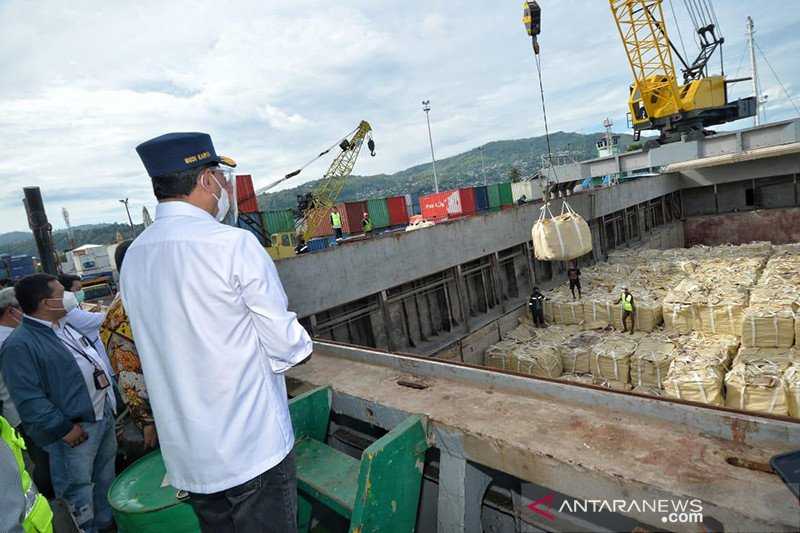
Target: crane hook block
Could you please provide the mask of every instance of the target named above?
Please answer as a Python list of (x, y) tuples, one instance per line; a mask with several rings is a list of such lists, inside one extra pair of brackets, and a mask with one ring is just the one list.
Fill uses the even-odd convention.
[(371, 155), (373, 157), (376, 155), (375, 150), (375, 143), (374, 141), (371, 137), (368, 141), (367, 145)]
[(532, 39), (532, 43), (535, 54), (539, 55), (539, 46), (537, 37), (541, 31), (541, 9), (537, 1), (528, 1), (523, 4), (524, 11), (523, 16), (523, 22), (526, 28), (528, 34)]

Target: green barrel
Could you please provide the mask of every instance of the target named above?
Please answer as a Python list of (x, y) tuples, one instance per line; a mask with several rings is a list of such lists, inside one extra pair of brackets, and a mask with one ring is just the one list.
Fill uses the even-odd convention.
[(177, 490), (169, 485), (162, 487), (166, 471), (160, 451), (155, 451), (136, 461), (122, 472), (114, 481), (109, 491), (109, 498), (119, 533), (200, 533), (200, 527), (194, 511), (188, 503), (180, 502), (176, 497)]

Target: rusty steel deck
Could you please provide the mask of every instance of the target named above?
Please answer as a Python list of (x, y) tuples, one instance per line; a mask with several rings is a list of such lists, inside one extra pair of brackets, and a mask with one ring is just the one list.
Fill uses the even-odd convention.
[[(754, 416), (749, 414), (527, 377), (472, 366), (327, 343), (317, 343), (312, 361), (289, 371), (290, 382), (303, 387), (330, 385), (336, 390), (338, 410), (381, 427), (390, 427), (409, 412), (427, 415), (431, 440), (443, 453), (503, 472), (572, 497), (582, 499), (701, 499), (704, 516), (719, 521), (727, 531), (791, 531), (800, 528), (798, 503), (776, 475), (770, 472), (768, 461), (772, 455), (800, 447), (800, 422), (788, 418)], [(439, 501), (439, 531), (455, 531), (468, 525), (470, 510), (454, 510)], [(628, 510), (624, 514), (645, 524), (656, 524), (658, 518), (651, 513)], [(696, 526), (673, 525), (670, 530), (696, 530)]]

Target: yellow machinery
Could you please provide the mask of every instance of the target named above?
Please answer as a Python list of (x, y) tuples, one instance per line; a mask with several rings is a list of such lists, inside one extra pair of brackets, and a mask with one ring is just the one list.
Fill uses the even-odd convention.
[(271, 234), (266, 250), (272, 259), (276, 260), (294, 256), (297, 242), (294, 232), (285, 232), (279, 233)]
[[(727, 83), (724, 75), (708, 75), (708, 62), (716, 48), (720, 47), (725, 40), (717, 34), (717, 25), (710, 21), (717, 18), (707, 2), (705, 8), (690, 13), (699, 39), (700, 51), (695, 61), (688, 65), (670, 40), (664, 20), (662, 0), (608, 0), (634, 77), (629, 96), (629, 110), (636, 137), (644, 130), (660, 130), (662, 143), (678, 140), (683, 136), (694, 138), (703, 136), (705, 127), (755, 115), (756, 108), (755, 97), (748, 97), (732, 102), (727, 101)], [(683, 84), (678, 83), (673, 62), (673, 52), (683, 64)]]

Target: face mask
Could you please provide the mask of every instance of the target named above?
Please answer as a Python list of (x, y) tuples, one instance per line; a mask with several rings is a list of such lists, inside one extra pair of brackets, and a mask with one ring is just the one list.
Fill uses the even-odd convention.
[(214, 180), (220, 188), (220, 196), (213, 195), (217, 201), (218, 212), (215, 217), (218, 221), (222, 222), (225, 218), (230, 208), (230, 203), (227, 190), (223, 187), (221, 185), (214, 174), (212, 173)]
[(65, 291), (63, 297), (63, 306), (64, 310), (68, 313), (73, 310), (77, 308), (79, 304), (76, 294), (71, 292)]
[(80, 303), (84, 302), (85, 298), (85, 293), (83, 289), (80, 290), (74, 293), (78, 303)]

